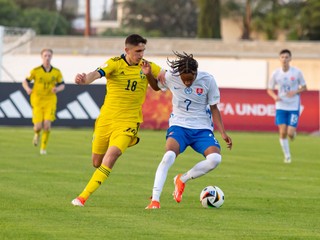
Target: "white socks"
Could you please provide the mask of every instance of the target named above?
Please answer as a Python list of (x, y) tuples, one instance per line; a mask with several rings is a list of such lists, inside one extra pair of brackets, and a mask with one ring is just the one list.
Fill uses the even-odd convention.
[(291, 158), (290, 150), (289, 145), (288, 139), (287, 138), (285, 139), (281, 139), (280, 137), (279, 142), (280, 140), (280, 144), (282, 148), (283, 154), (284, 152), (285, 159)]
[[(168, 171), (176, 159), (176, 154), (172, 151), (167, 151), (164, 155), (157, 169), (155, 177), (152, 195), (152, 201), (156, 201), (160, 202), (160, 196), (163, 189), (164, 184), (166, 180)], [(186, 173), (181, 176), (181, 181), (186, 182), (191, 179), (194, 179), (204, 175), (215, 168), (220, 164), (221, 160), (221, 155), (216, 153), (212, 153), (207, 156), (206, 159), (198, 163), (191, 169)]]
[(199, 177), (202, 176), (215, 168), (220, 164), (221, 160), (221, 155), (216, 153), (212, 153), (212, 154), (207, 155), (206, 159), (198, 163), (191, 169), (185, 174), (182, 175), (180, 179), (184, 183), (191, 179), (194, 179)]
[(176, 157), (176, 154), (172, 151), (167, 151), (164, 155), (157, 169), (155, 177), (153, 190), (152, 197), (152, 201), (160, 201), (160, 197), (164, 184), (166, 180), (168, 171), (174, 162)]

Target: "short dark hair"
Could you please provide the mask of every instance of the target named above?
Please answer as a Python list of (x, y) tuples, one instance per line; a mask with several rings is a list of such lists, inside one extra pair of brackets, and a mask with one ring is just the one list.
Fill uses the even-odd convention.
[(280, 51), (279, 55), (287, 53), (288, 55), (289, 53), (290, 58), (292, 56), (291, 51), (287, 49), (284, 49)]
[(129, 35), (126, 39), (125, 42), (126, 46), (128, 44), (136, 46), (140, 44), (141, 43), (145, 44), (147, 43), (147, 39), (146, 39), (141, 36), (137, 34), (133, 34)]
[(198, 62), (193, 58), (193, 54), (188, 54), (184, 52), (181, 55), (179, 52), (175, 51), (172, 52), (178, 57), (176, 58), (178, 59), (170, 61), (167, 57), (167, 63), (172, 69), (172, 73), (175, 74), (179, 74), (179, 75), (183, 73), (191, 73), (195, 74), (197, 72), (198, 66)]

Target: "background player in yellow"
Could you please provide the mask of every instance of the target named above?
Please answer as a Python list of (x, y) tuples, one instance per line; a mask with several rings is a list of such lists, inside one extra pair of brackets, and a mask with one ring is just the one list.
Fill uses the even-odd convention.
[[(51, 128), (51, 123), (55, 120), (55, 116), (57, 103), (57, 93), (63, 91), (65, 87), (62, 75), (59, 69), (56, 68), (51, 65), (51, 61), (53, 54), (53, 49), (44, 49), (41, 51), (42, 65), (35, 68), (31, 70), (30, 74), (22, 83), (23, 87), (27, 93), (29, 95), (33, 113), (32, 121), (34, 125), (34, 134), (33, 143), (36, 147), (39, 142), (40, 133), (43, 128), (43, 131), (41, 139), (40, 154), (47, 154), (46, 150), (50, 132)], [(29, 83), (33, 82), (33, 87), (31, 88)]]
[(95, 80), (104, 77), (107, 79), (105, 100), (95, 124), (92, 145), (92, 156), (93, 166), (97, 168), (82, 193), (71, 202), (75, 206), (83, 206), (88, 198), (108, 177), (116, 161), (127, 148), (138, 143), (139, 139), (137, 135), (139, 130), (140, 123), (143, 121), (142, 112), (142, 105), (145, 99), (148, 85), (148, 79), (154, 80), (162, 69), (157, 65), (147, 61), (143, 58), (146, 47), (147, 40), (139, 35), (133, 34), (126, 38), (125, 43), (125, 53), (120, 56), (109, 59), (100, 67), (94, 71), (87, 74), (84, 73), (75, 75), (75, 84), (90, 84)]

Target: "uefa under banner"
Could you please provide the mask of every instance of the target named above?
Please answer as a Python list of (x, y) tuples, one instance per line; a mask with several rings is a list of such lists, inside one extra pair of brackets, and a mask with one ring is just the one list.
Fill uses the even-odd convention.
[[(225, 127), (228, 131), (232, 130), (241, 131), (279, 131), (274, 124), (275, 109), (273, 100), (267, 95), (266, 90), (220, 88), (221, 100), (219, 106)], [(95, 120), (99, 114), (100, 107), (103, 103), (105, 95), (105, 85), (95, 84), (81, 86), (73, 84), (66, 84), (66, 89), (62, 92), (58, 93), (58, 103), (56, 115), (56, 121), (52, 124), (55, 126), (78, 127), (93, 127)], [(21, 83), (0, 83), (0, 125), (7, 126), (31, 126), (32, 110), (29, 101), (29, 97), (22, 87)], [(140, 128), (151, 129), (166, 129), (168, 126), (168, 121), (171, 111), (171, 94), (169, 91), (165, 92), (155, 92), (149, 87), (143, 109), (144, 121)], [(308, 91), (302, 93), (301, 114), (298, 127), (298, 131), (303, 132), (310, 132), (319, 131), (319, 91)]]

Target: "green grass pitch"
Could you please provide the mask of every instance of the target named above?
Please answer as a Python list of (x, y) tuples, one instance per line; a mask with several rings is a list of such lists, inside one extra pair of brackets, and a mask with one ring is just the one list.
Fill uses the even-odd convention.
[[(290, 143), (293, 158), (291, 164), (284, 164), (277, 133), (250, 133), (230, 132), (234, 145), (231, 151), (227, 150), (225, 144), (217, 133), (217, 137), (222, 147), (222, 162), (219, 167), (205, 176), (188, 182), (181, 203), (177, 204), (172, 198), (173, 178), (177, 173), (185, 172), (203, 157), (189, 149), (184, 154), (180, 155), (170, 170), (161, 198), (161, 209), (153, 210), (145, 210), (151, 194), (155, 172), (164, 152), (165, 132), (141, 130), (140, 134), (141, 140), (137, 146), (130, 148), (120, 157), (109, 178), (91, 197), (84, 208), (75, 207), (69, 202), (83, 190), (94, 170), (91, 161), (91, 141), (92, 129), (79, 129), (53, 128), (48, 146), (48, 155), (44, 156), (39, 155), (39, 149), (32, 146), (33, 128), (0, 127), (0, 190), (1, 194), (0, 205), (0, 239), (69, 239), (166, 239), (244, 239), (272, 239), (320, 239), (320, 138), (298, 133), (297, 139)], [(225, 192), (225, 204), (219, 209), (204, 209), (199, 202), (199, 193), (207, 185), (217, 185)]]

